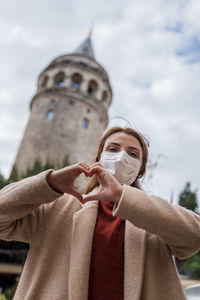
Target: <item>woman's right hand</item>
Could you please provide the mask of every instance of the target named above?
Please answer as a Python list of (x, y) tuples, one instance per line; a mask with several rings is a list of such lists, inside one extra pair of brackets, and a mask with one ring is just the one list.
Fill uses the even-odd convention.
[(92, 200), (111, 201), (117, 203), (118, 203), (121, 197), (123, 189), (122, 185), (119, 182), (115, 177), (98, 162), (92, 165), (89, 170), (88, 174), (89, 178), (96, 174), (97, 181), (98, 179), (99, 184), (98, 188), (96, 192), (85, 196), (84, 198), (84, 202), (86, 202)]
[(51, 172), (47, 177), (47, 181), (51, 188), (60, 193), (67, 193), (72, 195), (79, 199), (82, 203), (83, 198), (82, 196), (78, 191), (74, 189), (74, 182), (77, 177), (82, 173), (84, 173), (87, 177), (88, 175), (89, 168), (88, 166), (85, 162), (82, 162), (75, 164), (56, 171)]

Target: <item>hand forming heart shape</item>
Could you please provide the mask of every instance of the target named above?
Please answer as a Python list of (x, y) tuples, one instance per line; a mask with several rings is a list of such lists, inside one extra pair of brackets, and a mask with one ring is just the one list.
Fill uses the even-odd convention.
[[(100, 200), (118, 202), (120, 198), (122, 191), (122, 187), (120, 183), (98, 162), (89, 167), (84, 161), (79, 163), (78, 163), (50, 173), (47, 175), (47, 180), (50, 186), (56, 191), (60, 193), (67, 193), (72, 195), (79, 199), (82, 203), (87, 201), (94, 200)], [(84, 197), (84, 200), (81, 193), (74, 189), (74, 182), (77, 177), (84, 173), (88, 177), (96, 176), (99, 183), (99, 187), (96, 194), (89, 194)]]

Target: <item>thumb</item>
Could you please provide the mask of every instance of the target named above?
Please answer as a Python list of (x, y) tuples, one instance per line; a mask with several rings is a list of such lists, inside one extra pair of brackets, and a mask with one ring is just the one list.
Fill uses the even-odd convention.
[(85, 202), (93, 200), (98, 200), (98, 194), (93, 194), (95, 195), (89, 195), (84, 197), (83, 200)]

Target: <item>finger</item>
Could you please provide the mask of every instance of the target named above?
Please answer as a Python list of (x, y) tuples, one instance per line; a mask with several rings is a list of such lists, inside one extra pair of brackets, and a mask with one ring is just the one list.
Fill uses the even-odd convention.
[(86, 168), (84, 169), (88, 171), (89, 169), (89, 167), (85, 161), (81, 161), (80, 163), (79, 161), (79, 165), (80, 165), (84, 168)]
[(67, 192), (74, 196), (78, 199), (79, 199), (80, 202), (84, 201), (83, 200), (83, 196), (77, 191), (73, 189), (72, 189)]
[(102, 173), (100, 172), (105, 172), (105, 170), (102, 166), (98, 165), (96, 166), (95, 166), (91, 168), (90, 169), (88, 173), (89, 176), (93, 176), (95, 173), (96, 175)]
[(90, 166), (90, 169), (94, 167), (95, 166), (99, 166), (103, 167), (103, 165), (99, 162), (97, 162), (93, 164)]
[(83, 202), (85, 202), (93, 200), (99, 200), (98, 197), (99, 199), (99, 195), (97, 194), (93, 194), (95, 195), (90, 195), (86, 196), (83, 198)]
[(97, 167), (92, 168), (89, 172), (88, 176), (91, 177), (94, 175), (96, 175), (97, 179), (100, 184), (105, 185), (106, 183), (106, 178), (110, 178), (107, 176), (110, 176), (110, 173), (105, 169), (99, 166), (95, 166)]
[(89, 173), (88, 169), (81, 165), (78, 165), (76, 168), (77, 176), (81, 174), (82, 173), (84, 173), (87, 177), (88, 175), (88, 171)]

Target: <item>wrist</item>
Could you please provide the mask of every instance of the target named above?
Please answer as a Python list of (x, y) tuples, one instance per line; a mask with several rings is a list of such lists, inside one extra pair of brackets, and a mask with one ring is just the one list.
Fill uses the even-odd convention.
[(50, 172), (47, 176), (47, 182), (51, 189), (52, 189), (56, 192), (61, 194), (63, 193), (59, 190), (58, 189), (55, 184), (55, 180), (54, 175), (55, 171)]
[(117, 188), (116, 192), (115, 203), (119, 203), (119, 201), (120, 201), (123, 190), (123, 186), (120, 184)]

